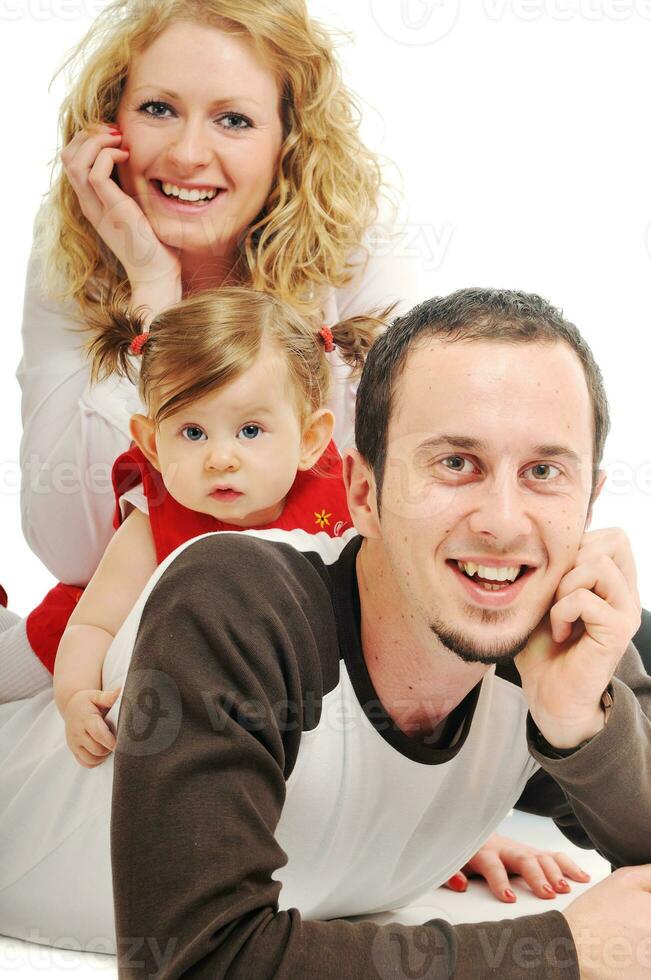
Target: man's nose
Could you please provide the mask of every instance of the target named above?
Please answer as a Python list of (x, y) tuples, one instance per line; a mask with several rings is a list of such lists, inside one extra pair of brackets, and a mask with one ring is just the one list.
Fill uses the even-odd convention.
[(477, 535), (489, 535), (501, 542), (506, 543), (517, 537), (530, 534), (532, 526), (528, 505), (530, 499), (525, 489), (519, 485), (517, 477), (506, 476), (487, 479), (477, 486), (478, 496), (470, 520), (470, 529)]

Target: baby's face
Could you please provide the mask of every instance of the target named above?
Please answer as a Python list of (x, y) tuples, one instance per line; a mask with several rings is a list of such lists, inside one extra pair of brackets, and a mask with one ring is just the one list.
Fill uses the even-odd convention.
[(301, 457), (301, 426), (285, 363), (281, 357), (266, 352), (242, 376), (215, 393), (210, 394), (162, 421), (156, 433), (158, 467), (168, 491), (183, 506), (236, 526), (253, 527), (271, 523), (281, 514), (287, 494), (295, 479)]

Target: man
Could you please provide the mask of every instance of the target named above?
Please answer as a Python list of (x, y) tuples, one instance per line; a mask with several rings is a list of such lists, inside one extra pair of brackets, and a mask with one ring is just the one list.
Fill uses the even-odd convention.
[(598, 469), (609, 421), (600, 373), (578, 331), (537, 295), (467, 289), (421, 305), (392, 324), (371, 350), (358, 391), (356, 444), (344, 459), (349, 505), (358, 533), (316, 545), (299, 531), (209, 535), (183, 547), (149, 585), (126, 631), (126, 643), (137, 633), (118, 729), (112, 825), (112, 856), (121, 977), (344, 978), (605, 977), (604, 942), (622, 934), (632, 945), (628, 962), (617, 961), (617, 977), (641, 977), (651, 961), (640, 962), (641, 941), (651, 936), (651, 867), (627, 869), (589, 890), (565, 909), (509, 921), (455, 926), (438, 919), (415, 928), (339, 919), (404, 905), (458, 870), (519, 799), (533, 812), (550, 814), (573, 841), (595, 847), (617, 867), (650, 862), (651, 770), (650, 682), (630, 641), (641, 620), (634, 565), (628, 542), (619, 531), (585, 532), (605, 475)]

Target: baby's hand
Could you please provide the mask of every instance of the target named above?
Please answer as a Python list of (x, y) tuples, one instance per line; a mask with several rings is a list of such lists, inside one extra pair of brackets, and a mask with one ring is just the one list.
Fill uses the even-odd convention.
[(112, 691), (90, 690), (77, 691), (69, 700), (64, 711), (65, 728), (67, 744), (80, 765), (86, 768), (93, 768), (101, 764), (115, 747), (116, 741), (115, 737), (104, 720), (105, 715), (114, 703), (121, 689), (119, 688)]

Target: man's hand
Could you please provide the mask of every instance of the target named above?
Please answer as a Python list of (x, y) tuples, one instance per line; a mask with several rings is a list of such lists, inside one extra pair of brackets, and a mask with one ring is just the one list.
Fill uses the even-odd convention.
[(482, 847), (460, 871), (446, 882), (445, 886), (460, 893), (466, 890), (469, 876), (477, 875), (485, 879), (491, 891), (501, 902), (514, 903), (517, 897), (510, 887), (509, 873), (520, 875), (538, 897), (544, 899), (553, 899), (559, 894), (566, 894), (571, 890), (567, 878), (586, 884), (591, 876), (580, 869), (569, 856), (561, 852), (547, 852), (498, 834), (492, 834)]
[(647, 980), (651, 973), (651, 864), (637, 867), (622, 868), (586, 891), (563, 910), (577, 948), (581, 980)]
[(112, 706), (120, 692), (120, 688), (106, 692), (99, 690), (81, 690), (71, 696), (64, 709), (65, 728), (67, 744), (80, 765), (86, 768), (93, 768), (101, 764), (115, 747), (116, 739), (104, 720), (104, 716)]
[(551, 610), (534, 632), (526, 648), (515, 659), (531, 714), (542, 735), (550, 744), (559, 748), (571, 748), (596, 734), (605, 725), (601, 699), (631, 639), (641, 624), (641, 609), (634, 562), (627, 536), (619, 528), (585, 532), (573, 568), (561, 578)]

